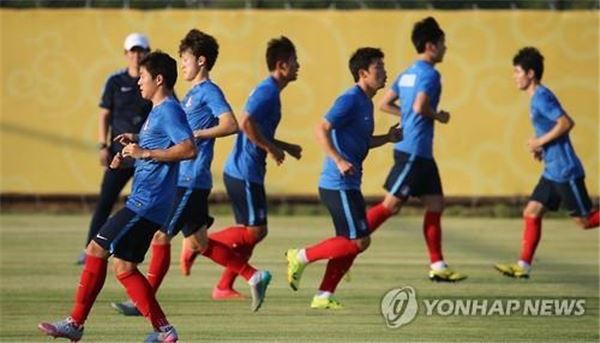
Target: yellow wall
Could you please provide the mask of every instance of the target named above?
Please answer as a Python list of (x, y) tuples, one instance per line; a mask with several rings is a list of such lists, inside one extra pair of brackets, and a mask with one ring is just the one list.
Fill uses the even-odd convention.
[[(439, 66), (443, 79), (443, 94), (439, 107), (450, 111), (453, 117), (449, 124), (436, 126), (435, 151), (446, 193), (450, 195), (500, 195), (529, 194), (542, 169), (527, 153), (524, 142), (533, 133), (528, 119), (528, 96), (516, 90), (511, 78), (511, 58), (518, 48), (527, 45), (538, 46), (546, 57), (545, 83), (554, 91), (577, 123), (571, 137), (587, 171), (589, 192), (598, 196), (599, 155), (598, 12), (456, 11), (432, 12), (420, 11), (179, 11), (72, 10), (2, 10), (0, 14), (2, 28), (1, 53), (1, 192), (42, 193), (93, 193), (97, 191), (101, 175), (95, 148), (99, 96), (107, 75), (125, 65), (121, 43), (127, 32), (138, 31), (149, 34), (153, 46), (175, 55), (179, 41), (190, 28), (195, 27), (215, 35), (221, 46), (220, 56), (211, 77), (222, 87), (235, 110), (239, 112), (249, 91), (265, 76), (264, 53), (267, 39), (283, 34), (290, 37), (296, 44), (301, 65), (299, 80), (285, 89), (282, 99), (283, 117), (277, 137), (301, 143), (306, 151), (300, 162), (289, 159), (282, 167), (268, 166), (267, 190), (271, 193), (314, 194), (323, 156), (314, 141), (312, 129), (338, 94), (353, 84), (346, 65), (349, 55), (359, 46), (375, 46), (384, 49), (390, 83), (415, 57), (409, 38), (412, 23), (427, 15), (435, 15), (446, 33), (449, 50), (444, 63)], [(392, 161), (390, 145), (370, 153), (366, 164), (364, 194), (379, 194)], [(215, 189), (222, 190), (221, 169), (231, 146), (231, 138), (218, 142), (213, 172), (216, 176)], [(389, 116), (376, 112), (377, 131), (381, 132), (395, 121)], [(177, 94), (184, 95), (187, 85), (181, 81), (177, 86)]]

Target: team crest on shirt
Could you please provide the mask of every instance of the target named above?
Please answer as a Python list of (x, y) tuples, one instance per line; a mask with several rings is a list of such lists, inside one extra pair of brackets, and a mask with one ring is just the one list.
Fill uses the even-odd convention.
[(398, 82), (398, 86), (401, 87), (414, 87), (416, 80), (416, 75), (414, 74), (403, 74)]

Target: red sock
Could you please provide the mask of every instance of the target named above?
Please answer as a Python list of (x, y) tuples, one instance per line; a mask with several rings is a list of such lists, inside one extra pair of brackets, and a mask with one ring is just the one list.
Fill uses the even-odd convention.
[(522, 243), (522, 247), (520, 260), (527, 262), (529, 264), (531, 264), (533, 259), (534, 254), (541, 237), (542, 221), (541, 217), (536, 218), (532, 217), (524, 217), (524, 227)]
[(171, 253), (171, 244), (161, 245), (154, 244), (152, 247), (151, 260), (149, 266), (147, 275), (147, 279), (154, 291), (156, 293), (169, 269), (170, 265)]
[(599, 217), (599, 211), (597, 210), (588, 215), (587, 220), (588, 222), (584, 229), (587, 229), (598, 228), (600, 224), (599, 223), (600, 218)]
[[(229, 227), (210, 235), (209, 238), (216, 240), (234, 249), (234, 251), (243, 257), (248, 261), (251, 255), (255, 245), (259, 242), (257, 237), (248, 229), (244, 226), (238, 225), (236, 226)], [(217, 286), (220, 289), (232, 289), (236, 278), (238, 274), (230, 268), (226, 268), (222, 274)]]
[[(216, 287), (222, 290), (229, 289), (233, 289), (233, 286), (238, 274), (230, 268), (226, 268), (223, 272), (219, 281)], [(233, 250), (245, 259), (246, 263), (249, 260), (253, 252), (254, 246), (240, 246), (236, 249)]]
[(329, 292), (334, 293), (339, 283), (342, 278), (352, 265), (357, 255), (351, 255), (345, 257), (329, 260), (326, 269), (322, 282), (319, 288), (320, 291), (325, 291)]
[(102, 258), (96, 257), (88, 254), (86, 257), (84, 268), (81, 275), (78, 288), (76, 289), (75, 300), (71, 313), (71, 318), (79, 325), (83, 325), (88, 316), (97, 296), (102, 288), (106, 277), (107, 269), (107, 260)]
[(236, 253), (230, 248), (221, 242), (213, 240), (209, 238), (208, 248), (201, 254), (210, 258), (215, 262), (230, 269), (243, 277), (248, 281), (253, 276), (256, 271), (256, 269), (249, 265), (244, 258)]
[(433, 263), (444, 260), (443, 259), (441, 244), (442, 235), (441, 228), (441, 213), (435, 212), (426, 212), (424, 218), (423, 231), (425, 238), (430, 258), (430, 262)]
[(325, 240), (313, 246), (306, 248), (306, 255), (309, 262), (313, 262), (318, 260), (327, 259), (329, 260), (358, 254), (360, 250), (358, 246), (349, 239), (341, 236), (337, 236)]
[(155, 330), (157, 330), (162, 326), (169, 325), (167, 319), (154, 295), (154, 291), (146, 278), (137, 269), (117, 275), (117, 278), (124, 287), (129, 297), (135, 304), (137, 308), (151, 323)]
[(392, 216), (392, 211), (389, 210), (383, 203), (379, 203), (368, 210), (367, 214), (367, 218), (368, 228), (371, 233), (381, 226), (386, 220)]

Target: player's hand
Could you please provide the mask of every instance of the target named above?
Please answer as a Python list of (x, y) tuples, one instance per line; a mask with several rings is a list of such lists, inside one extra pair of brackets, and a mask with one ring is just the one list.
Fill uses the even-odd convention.
[(282, 164), (285, 158), (285, 154), (283, 150), (276, 146), (272, 146), (268, 151), (269, 156), (275, 161), (278, 166)]
[(299, 145), (293, 144), (289, 144), (285, 147), (285, 151), (291, 156), (298, 160), (302, 157), (302, 147)]
[(113, 140), (114, 141), (118, 142), (124, 146), (129, 144), (137, 142), (137, 135), (132, 133), (124, 133), (115, 137)]
[(105, 147), (99, 150), (99, 161), (101, 166), (103, 167), (107, 167), (109, 166), (111, 162), (110, 157), (110, 152), (108, 148), (106, 147)]
[(353, 175), (355, 171), (353, 166), (350, 162), (343, 159), (341, 159), (336, 162), (336, 165), (342, 176), (344, 176)]
[(542, 161), (543, 157), (543, 149), (540, 148), (532, 152), (533, 156), (533, 158), (537, 161)]
[(109, 166), (109, 168), (113, 169), (117, 169), (121, 166), (123, 159), (123, 157), (119, 151), (117, 154), (115, 154)]
[(403, 128), (399, 126), (401, 125), (399, 123), (390, 127), (387, 134), (387, 138), (388, 142), (393, 143), (395, 143), (402, 140), (403, 138)]
[(149, 158), (149, 152), (146, 150), (142, 148), (136, 143), (132, 143), (125, 146), (122, 151), (122, 156), (125, 157), (130, 157), (136, 159), (144, 159)]
[(436, 117), (437, 120), (441, 123), (448, 123), (450, 119), (450, 113), (446, 111), (440, 110), (442, 111), (437, 112)]
[(542, 145), (538, 138), (530, 138), (527, 143), (529, 150), (533, 153), (536, 151), (541, 149), (542, 147)]

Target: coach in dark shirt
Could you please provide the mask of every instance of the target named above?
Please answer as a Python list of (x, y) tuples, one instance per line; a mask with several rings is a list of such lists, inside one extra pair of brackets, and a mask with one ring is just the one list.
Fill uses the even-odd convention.
[[(122, 149), (121, 145), (113, 142), (113, 138), (122, 133), (138, 133), (146, 119), (151, 108), (151, 103), (142, 98), (137, 83), (139, 76), (139, 62), (150, 50), (149, 40), (143, 35), (138, 33), (132, 33), (124, 40), (124, 54), (128, 64), (127, 68), (122, 69), (111, 75), (106, 82), (100, 103), (98, 138), (99, 159), (100, 163), (105, 169), (98, 203), (91, 221), (86, 242), (86, 247), (106, 221), (122, 190), (132, 176), (134, 171), (133, 165), (115, 170), (108, 168), (113, 156)], [(85, 253), (81, 252), (77, 262), (82, 265), (85, 260)]]

